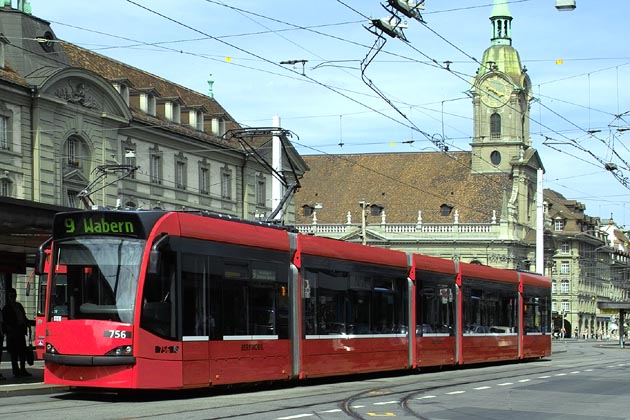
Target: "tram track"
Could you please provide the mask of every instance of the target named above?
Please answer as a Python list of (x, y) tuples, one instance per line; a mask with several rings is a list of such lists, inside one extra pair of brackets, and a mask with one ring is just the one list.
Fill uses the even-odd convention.
[[(475, 384), (493, 381), (498, 382), (510, 380), (523, 376), (554, 375), (569, 370), (591, 369), (601, 367), (602, 363), (601, 357), (606, 352), (600, 351), (573, 351), (570, 360), (588, 355), (589, 360), (569, 366), (562, 364), (562, 357), (555, 359), (562, 365), (532, 370), (529, 363), (524, 368), (502, 372), (488, 372), (480, 375), (471, 368), (471, 374), (459, 378), (459, 380), (441, 383), (432, 380), (433, 384), (427, 384), (420, 389), (409, 390), (403, 389), (398, 390), (394, 387), (382, 388), (375, 388), (358, 393), (349, 397), (340, 404), (344, 413), (349, 417), (358, 420), (362, 420), (372, 417), (363, 415), (358, 409), (375, 405), (374, 400), (381, 399), (386, 394), (389, 403), (396, 399), (396, 404), (390, 404), (400, 408), (408, 416), (419, 419), (428, 419), (414, 410), (411, 403), (430, 393), (434, 394), (452, 388), (460, 388)], [(617, 363), (626, 360), (621, 358), (617, 360), (612, 360), (608, 363)]]
[[(349, 419), (371, 419), (364, 411), (390, 407), (408, 418), (426, 419), (414, 406), (422, 396), (446, 392), (447, 390), (468, 387), (473, 384), (500, 382), (526, 376), (552, 375), (575, 370), (603, 367), (602, 359), (611, 364), (626, 362), (621, 353), (611, 359), (612, 353), (599, 347), (581, 348), (576, 346), (568, 353), (558, 353), (551, 359), (518, 363), (479, 365), (454, 369), (436, 370), (406, 375), (386, 374), (352, 378), (339, 378), (328, 380), (246, 387), (242, 390), (222, 389), (188, 391), (180, 393), (165, 392), (153, 393), (109, 393), (77, 392), (49, 396), (59, 403), (51, 407), (36, 401), (25, 405), (23, 401), (4, 407), (1, 411), (9, 410), (13, 418), (23, 417), (35, 411), (42, 417), (85, 418), (85, 413), (104, 411), (114, 403), (119, 407), (125, 407), (125, 414), (114, 418), (137, 419), (153, 418), (168, 419), (172, 418), (235, 419), (239, 418), (256, 419), (277, 419), (285, 417), (287, 412), (299, 412), (317, 418), (325, 418), (319, 413), (332, 412), (335, 408)], [(138, 410), (137, 406), (147, 406), (145, 410)]]

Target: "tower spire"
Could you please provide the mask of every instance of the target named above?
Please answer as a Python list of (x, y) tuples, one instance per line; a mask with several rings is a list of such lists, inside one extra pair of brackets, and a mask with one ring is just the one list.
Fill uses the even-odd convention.
[(492, 45), (511, 45), (512, 42), (511, 37), (511, 27), (512, 17), (509, 10), (507, 0), (495, 0), (490, 18), (493, 28)]

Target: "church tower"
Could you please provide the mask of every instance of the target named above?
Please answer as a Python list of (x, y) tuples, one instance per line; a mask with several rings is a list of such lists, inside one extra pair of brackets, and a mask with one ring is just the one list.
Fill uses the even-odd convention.
[(472, 169), (474, 173), (508, 173), (512, 171), (515, 160), (522, 160), (524, 155), (531, 146), (529, 127), (529, 102), (531, 98), (531, 83), (525, 67), (521, 66), (520, 58), (516, 49), (512, 47), (511, 31), (512, 17), (505, 0), (495, 0), (490, 19), (492, 26), (491, 46), (485, 50), (480, 66), (472, 83), (472, 90), (474, 113), (474, 134), (472, 144)]

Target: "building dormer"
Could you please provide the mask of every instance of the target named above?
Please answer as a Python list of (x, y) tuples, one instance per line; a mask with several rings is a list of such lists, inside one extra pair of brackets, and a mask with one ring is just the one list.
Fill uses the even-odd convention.
[(182, 99), (178, 97), (170, 97), (166, 98), (157, 98), (156, 102), (157, 106), (157, 116), (160, 118), (177, 123), (181, 123), (181, 108), (185, 105)]
[(205, 131), (210, 133), (218, 137), (220, 137), (224, 135), (226, 131), (226, 124), (227, 120), (224, 114), (219, 115), (213, 115), (210, 119), (205, 121)]
[(207, 110), (204, 106), (200, 105), (196, 105), (192, 106), (189, 106), (182, 108), (181, 121), (182, 124), (187, 125), (199, 131), (204, 131), (204, 121)]
[(128, 106), (130, 105), (130, 89), (133, 88), (133, 84), (127, 79), (115, 79), (110, 81), (115, 89), (116, 89), (123, 99)]
[(137, 109), (147, 114), (152, 116), (156, 116), (156, 112), (157, 98), (160, 96), (157, 90), (153, 88), (135, 88), (130, 90), (130, 107)]

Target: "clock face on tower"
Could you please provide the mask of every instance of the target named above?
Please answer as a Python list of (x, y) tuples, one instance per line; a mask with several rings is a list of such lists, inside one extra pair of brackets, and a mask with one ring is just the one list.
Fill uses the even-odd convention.
[(503, 79), (495, 75), (484, 80), (479, 87), (479, 92), (481, 100), (487, 107), (496, 108), (503, 106), (508, 101), (511, 94), (511, 89), (508, 83)]

